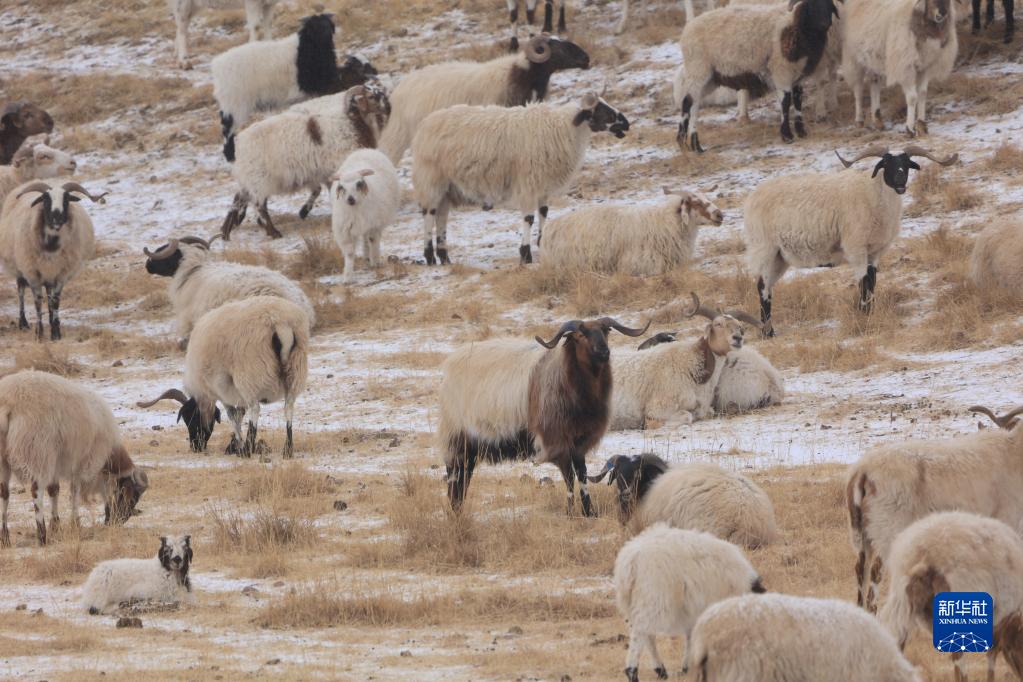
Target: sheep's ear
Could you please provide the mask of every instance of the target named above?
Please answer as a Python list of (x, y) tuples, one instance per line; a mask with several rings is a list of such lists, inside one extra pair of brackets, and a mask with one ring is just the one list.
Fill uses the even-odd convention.
[(374, 175), (375, 173), (376, 172), (371, 169), (363, 169), (363, 170), (359, 172), (362, 177), (368, 177)]
[(160, 538), (161, 544), (161, 548), (162, 548), (166, 547), (168, 538), (166, 537), (168, 536), (161, 536)]
[(186, 534), (183, 538), (184, 543), (186, 547), (190, 547), (190, 542), (191, 536)]
[(361, 179), (356, 182), (356, 188), (360, 193), (364, 194), (368, 194), (368, 184), (363, 180)]
[(580, 106), (584, 109), (592, 109), (598, 105), (599, 99), (596, 94), (592, 93), (588, 93), (583, 96), (580, 102)]

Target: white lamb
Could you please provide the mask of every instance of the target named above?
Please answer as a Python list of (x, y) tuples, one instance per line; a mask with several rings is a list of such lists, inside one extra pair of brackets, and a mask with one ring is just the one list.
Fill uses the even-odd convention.
[(124, 602), (192, 603), (194, 598), (188, 573), (193, 554), (190, 544), (190, 535), (171, 537), (161, 537), (161, 545), (156, 557), (148, 559), (119, 559), (102, 562), (93, 569), (83, 587), (82, 605), (92, 615), (113, 613)]
[(363, 149), (351, 153), (331, 179), (332, 227), (334, 238), (344, 255), (344, 283), (350, 283), (354, 277), (356, 243), (361, 242), (373, 268), (378, 267), (380, 262), (380, 240), (384, 229), (395, 222), (400, 204), (401, 190), (396, 170), (386, 155), (374, 149)]

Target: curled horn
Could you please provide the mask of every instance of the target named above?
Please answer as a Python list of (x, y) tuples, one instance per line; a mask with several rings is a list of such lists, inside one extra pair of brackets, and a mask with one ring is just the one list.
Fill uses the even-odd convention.
[(208, 251), (211, 243), (202, 238), (194, 236), (187, 236), (176, 240), (183, 244), (200, 246), (203, 249)]
[(77, 192), (83, 194), (93, 202), (96, 203), (96, 202), (104, 204), (106, 203), (104, 197), (110, 192), (104, 192), (101, 194), (94, 196), (80, 184), (75, 182), (67, 182), (62, 185), (62, 189), (66, 192)]
[(135, 484), (136, 488), (140, 494), (149, 488), (148, 474), (138, 467), (135, 467), (132, 472), (131, 477), (133, 483)]
[[(602, 481), (607, 474), (613, 470), (619, 456), (613, 456), (608, 459), (599, 474), (595, 476), (587, 476), (589, 483), (598, 483)], [(613, 476), (608, 479), (608, 485), (613, 484), (614, 480)]]
[(871, 147), (850, 160), (844, 159), (836, 149), (835, 152), (836, 155), (845, 168), (849, 168), (854, 163), (864, 158), (871, 157), (882, 157), (889, 151), (887, 147), (878, 145), (878, 146)]
[(948, 166), (954, 164), (958, 159), (958, 154), (954, 153), (945, 159), (940, 159), (936, 157), (928, 150), (922, 147), (915, 145), (905, 147), (904, 152), (910, 156), (923, 156), (943, 166)]
[(166, 247), (152, 252), (146, 247), (143, 248), (144, 255), (153, 260), (162, 260), (170, 257), (175, 252), (178, 250), (178, 246), (179, 240), (175, 239), (171, 239)]
[(996, 425), (1003, 429), (1011, 429), (1014, 425), (1015, 417), (1023, 413), (1023, 406), (1019, 407), (1000, 417), (994, 414), (989, 408), (977, 405), (969, 408), (969, 412), (984, 414), (990, 418)]
[(582, 323), (582, 320), (573, 320), (571, 321), (565, 322), (551, 341), (546, 342), (539, 336), (534, 337), (537, 342), (546, 348), (551, 349), (555, 348), (560, 340), (565, 334), (577, 331)]
[(692, 311), (686, 314), (686, 317), (690, 318), (699, 315), (711, 320), (712, 320), (719, 316), (722, 313), (702, 304), (695, 292), (691, 292), (693, 307)]
[(23, 188), (18, 194), (17, 197), (19, 198), (24, 195), (33, 192), (39, 192), (44, 193), (53, 188), (48, 184), (42, 181), (36, 181)]
[(552, 52), (549, 45), (550, 41), (550, 35), (542, 34), (531, 38), (523, 49), (526, 58), (531, 62), (539, 64), (549, 61), (552, 55)]
[(724, 313), (738, 320), (752, 325), (758, 329), (762, 329), (763, 325), (762, 321), (743, 311), (739, 310), (729, 310)]
[(630, 328), (623, 325), (613, 318), (608, 317), (600, 318), (600, 322), (605, 329), (609, 328), (617, 331), (627, 336), (636, 337), (643, 335), (647, 330), (651, 323), (650, 319), (642, 329)]
[(161, 400), (168, 399), (173, 399), (178, 401), (183, 405), (188, 402), (188, 397), (179, 389), (173, 388), (167, 390), (157, 398), (148, 402), (137, 402), (136, 405), (140, 408), (147, 408), (151, 407)]

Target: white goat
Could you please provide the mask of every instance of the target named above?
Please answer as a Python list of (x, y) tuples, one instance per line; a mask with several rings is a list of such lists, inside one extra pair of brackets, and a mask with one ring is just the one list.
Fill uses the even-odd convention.
[(395, 222), (401, 199), (401, 189), (396, 170), (390, 160), (381, 152), (374, 149), (363, 149), (351, 153), (331, 179), (332, 231), (334, 238), (344, 255), (344, 281), (349, 284), (354, 278), (356, 244), (360, 241), (373, 269), (380, 265), (380, 241), (384, 229)]
[(91, 615), (114, 613), (120, 605), (136, 602), (169, 603), (194, 602), (189, 575), (189, 570), (193, 555), (189, 535), (160, 538), (161, 545), (156, 557), (148, 559), (120, 559), (104, 561), (96, 566), (90, 573), (83, 587), (82, 606)]

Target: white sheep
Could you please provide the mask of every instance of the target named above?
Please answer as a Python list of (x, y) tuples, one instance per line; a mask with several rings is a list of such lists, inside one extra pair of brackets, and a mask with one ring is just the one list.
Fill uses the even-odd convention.
[(181, 237), (151, 251), (146, 246), (143, 250), (147, 257), (146, 269), (150, 274), (173, 278), (168, 289), (177, 324), (181, 347), (185, 348), (195, 323), (207, 312), (227, 302), (257, 296), (270, 295), (284, 298), (301, 307), (309, 319), (310, 327), (315, 325), (315, 312), (302, 288), (284, 275), (266, 267), (214, 260), (209, 257), (210, 242), (197, 237)]
[(984, 229), (975, 239), (970, 264), (970, 277), (975, 286), (985, 289), (1000, 291), (1015, 297), (1023, 294), (1023, 222), (1010, 220), (995, 221)]
[(24, 145), (15, 153), (10, 166), (0, 166), (0, 208), (10, 192), (19, 185), (35, 180), (45, 180), (60, 176), (69, 176), (74, 174), (77, 164), (73, 157), (68, 153), (49, 147), (46, 142), (33, 145)]
[(191, 69), (191, 64), (188, 57), (189, 35), (188, 35), (190, 20), (205, 8), (223, 9), (231, 9), (244, 7), (246, 14), (246, 24), (250, 41), (271, 40), (271, 25), (274, 6), (279, 0), (167, 0), (176, 25), (175, 48), (177, 61), (180, 68)]
[(431, 113), (458, 104), (472, 105), (521, 106), (529, 102), (543, 100), (547, 92), (551, 75), (560, 70), (589, 68), (589, 55), (575, 43), (545, 35), (531, 37), (520, 53), (498, 57), (486, 62), (452, 61), (435, 64), (416, 70), (405, 76), (391, 94), (392, 114), (381, 138), (380, 149), (397, 165), (411, 143), (419, 124)]
[[(884, 565), (888, 560), (895, 537), (916, 520), (936, 511), (958, 510), (994, 517), (1017, 529), (1023, 516), (1023, 499), (1018, 492), (1023, 489), (1023, 429), (1018, 428), (1017, 415), (1023, 413), (1023, 406), (1001, 417), (991, 416), (1001, 428), (982, 430), (950, 439), (901, 441), (870, 449), (849, 469), (846, 490), (851, 543), (858, 556), (856, 566), (859, 604), (874, 612)], [(976, 407), (970, 410), (992, 414), (987, 408)]]
[[(687, 22), (680, 39), (684, 68), (677, 91), (682, 116), (677, 135), (679, 148), (702, 152), (697, 130), (697, 116), (703, 97), (716, 86), (748, 91), (752, 97), (759, 97), (773, 87), (781, 93), (781, 138), (787, 142), (794, 140), (789, 121), (790, 105), (795, 107), (794, 131), (802, 138), (806, 133), (802, 117), (802, 81), (814, 73), (825, 53), (832, 16), (838, 14), (833, 0), (794, 0), (787, 5), (728, 6), (710, 11)], [(721, 40), (722, 35), (729, 35), (728, 41)]]
[(356, 244), (360, 241), (373, 269), (380, 265), (380, 241), (384, 229), (396, 221), (401, 198), (401, 189), (396, 170), (390, 160), (381, 152), (374, 149), (362, 149), (350, 154), (332, 178), (331, 192), (332, 210), (332, 231), (334, 238), (344, 255), (344, 281), (349, 284), (354, 278)]
[(579, 269), (607, 273), (623, 272), (636, 276), (654, 276), (689, 263), (693, 258), (698, 228), (704, 224), (722, 225), (723, 213), (711, 200), (701, 193), (692, 190), (672, 194), (661, 203), (654, 205), (593, 205), (581, 208), (551, 221), (547, 227), (543, 242), (544, 262), (558, 269)]
[(871, 615), (847, 602), (770, 593), (734, 597), (718, 602), (704, 611), (693, 631), (690, 647), (698, 682), (743, 682), (775, 680), (790, 682), (814, 682), (839, 680), (853, 682), (921, 682), (919, 677), (911, 664), (901, 654), (894, 640)]
[(626, 117), (595, 94), (586, 94), (579, 103), (559, 106), (539, 104), (510, 108), (487, 106), (474, 107), (461, 105), (435, 112), (424, 120), (414, 138), (412, 178), (416, 197), (424, 216), (425, 260), (430, 265), (436, 264), (433, 237), (436, 230), (436, 256), (443, 265), (449, 263), (446, 241), (447, 217), (452, 203), (472, 203), (490, 205), (507, 203), (519, 209), (523, 216), (520, 262), (531, 263), (530, 236), (535, 217), (538, 213), (540, 235), (548, 212), (548, 200), (566, 192), (581, 165), (593, 132), (607, 131), (621, 139), (630, 127)]
[(762, 355), (754, 348), (744, 347), (732, 351), (726, 356), (720, 377), (714, 393), (713, 406), (717, 414), (734, 414), (762, 408), (779, 403), (785, 398), (784, 382), (780, 372)]
[[(177, 419), (183, 419), (188, 430), (190, 447), (196, 452), (204, 451), (220, 414), (217, 401), (223, 403), (234, 428), (234, 434), (227, 450), (228, 454), (251, 456), (257, 447), (257, 428), (261, 405), (283, 400), (286, 423), (286, 440), (282, 457), (291, 459), (293, 452), (293, 417), (295, 400), (304, 390), (308, 374), (309, 322), (302, 308), (287, 300), (274, 296), (257, 296), (222, 304), (201, 317), (192, 332), (185, 360), (185, 393), (178, 389), (170, 389), (154, 400), (137, 404), (145, 409), (164, 399), (174, 399), (181, 404)], [(242, 437), (242, 420), (248, 413), (248, 433)]]
[(29, 329), (24, 306), (25, 289), (30, 288), (34, 297), (37, 321), (36, 334), (40, 340), (43, 336), (42, 305), (44, 290), (47, 300), (52, 341), (61, 339), (59, 311), (61, 295), (65, 286), (94, 254), (94, 228), (87, 211), (78, 204), (83, 194), (93, 201), (102, 201), (105, 193), (95, 197), (78, 183), (68, 182), (55, 189), (45, 182), (38, 180), (18, 187), (7, 196), (0, 212), (0, 263), (8, 275), (16, 279), (19, 299), (19, 329)]
[[(1018, 679), (1023, 669), (1023, 623), (1020, 618), (1023, 607), (1023, 543), (1015, 531), (1001, 521), (968, 513), (955, 511), (930, 514), (910, 525), (897, 536), (892, 546), (890, 558), (891, 587), (878, 616), (902, 648), (917, 626), (930, 633), (932, 629), (934, 597), (941, 592), (987, 592), (993, 599), (994, 640), (987, 652), (988, 680), (993, 680), (997, 655), (1001, 651)], [(966, 680), (965, 660), (962, 652), (952, 652), (956, 680)]]
[(247, 128), (237, 136), (236, 155), (231, 173), (240, 186), (222, 226), (221, 235), (228, 241), (232, 231), (243, 219), (249, 204), (255, 205), (258, 212), (257, 222), (274, 239), (283, 236), (274, 226), (267, 208), (267, 200), (272, 196), (289, 193), (301, 188), (307, 188), (311, 194), (300, 214), (304, 218), (321, 190), (348, 154), (357, 149), (375, 147), (388, 116), (389, 106), (386, 94), (380, 89), (361, 85), (348, 89), (333, 114), (316, 114), (288, 111), (269, 117)]
[(872, 117), (880, 125), (880, 92), (883, 78), (886, 85), (899, 85), (903, 91), (907, 107), (906, 132), (915, 136), (917, 129), (926, 134), (926, 101), (929, 82), (945, 79), (951, 73), (958, 50), (958, 42), (955, 24), (955, 3), (950, 0), (848, 0), (841, 25), (843, 40), (842, 71), (854, 94), (856, 124), (863, 125), (862, 88), (865, 79), (870, 81)]
[(765, 591), (758, 574), (740, 549), (707, 533), (672, 528), (664, 524), (655, 524), (627, 542), (620, 550), (615, 562), (614, 575), (618, 609), (629, 625), (629, 642), (625, 672), (630, 682), (638, 682), (638, 664), (644, 649), (650, 649), (658, 678), (667, 679), (667, 670), (657, 651), (655, 636), (686, 636), (687, 644), (682, 663), (683, 674), (688, 670), (690, 655), (689, 637), (699, 617), (708, 606), (728, 597)]
[(161, 537), (161, 545), (156, 556), (149, 559), (120, 559), (104, 561), (94, 567), (83, 586), (82, 606), (91, 615), (114, 613), (120, 606), (140, 602), (167, 604), (194, 603), (194, 596), (189, 575), (189, 570), (193, 555), (189, 535)]
[(72, 523), (78, 524), (78, 509), (82, 500), (97, 494), (105, 501), (105, 524), (124, 524), (134, 512), (137, 502), (148, 487), (148, 478), (145, 472), (135, 466), (122, 443), (114, 417), (109, 407), (98, 395), (80, 385), (52, 374), (29, 370), (9, 375), (0, 380), (0, 503), (2, 507), (2, 525), (0, 529), (0, 546), (9, 546), (8, 509), (11, 473), (27, 485), (31, 484), (38, 542), (43, 545), (47, 538), (42, 497), (44, 490), (50, 498), (51, 519), (50, 530), (55, 531), (59, 524), (57, 503), (61, 480), (70, 483)]
[[(898, 235), (901, 226), (902, 202), (911, 169), (920, 170), (912, 156), (923, 156), (944, 166), (955, 164), (958, 154), (941, 160), (922, 147), (909, 146), (901, 153), (893, 154), (885, 147), (872, 147), (848, 161), (837, 155), (847, 170), (838, 173), (803, 173), (776, 177), (763, 181), (747, 198), (744, 207), (745, 236), (749, 268), (756, 277), (765, 332), (769, 336), (775, 334), (771, 316), (773, 287), (789, 267), (810, 268), (848, 263), (859, 281), (859, 307), (865, 312), (869, 311), (873, 300), (878, 261)], [(872, 172), (848, 170), (855, 162), (868, 157), (880, 157)]]

